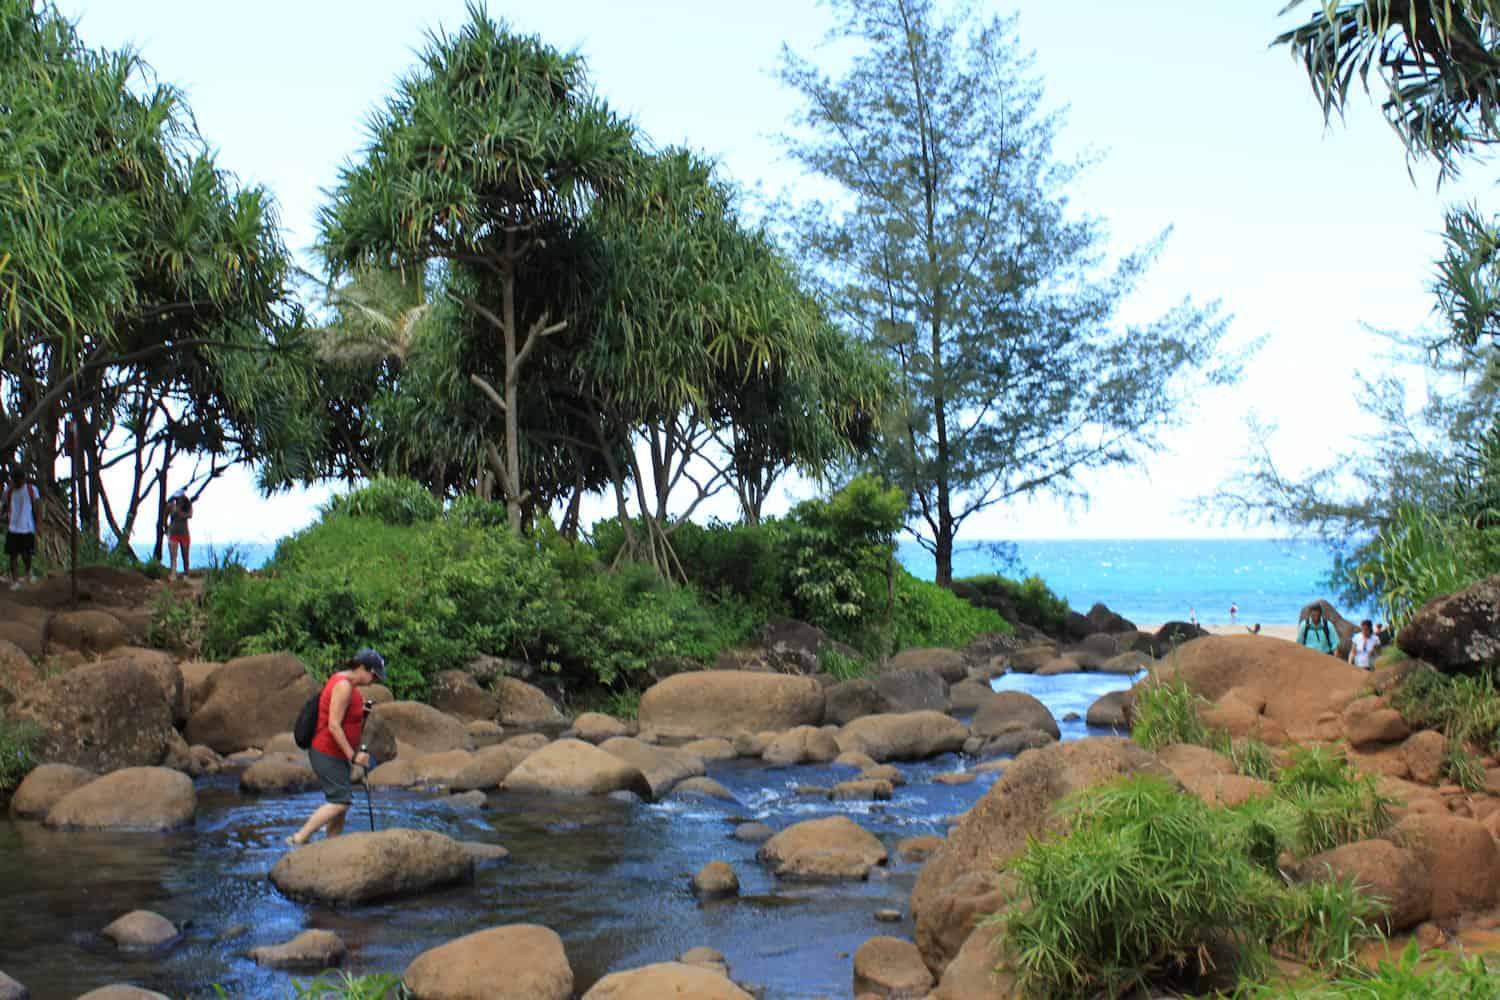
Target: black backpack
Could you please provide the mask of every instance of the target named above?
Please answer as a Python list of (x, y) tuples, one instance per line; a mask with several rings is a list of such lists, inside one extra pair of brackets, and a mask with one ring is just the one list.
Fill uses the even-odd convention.
[(321, 690), (309, 697), (300, 711), (293, 728), (294, 739), (297, 746), (303, 749), (309, 749), (316, 732), (321, 694)]

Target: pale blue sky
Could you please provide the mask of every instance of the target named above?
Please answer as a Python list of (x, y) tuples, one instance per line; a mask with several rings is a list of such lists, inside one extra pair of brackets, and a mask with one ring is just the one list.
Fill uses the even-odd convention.
[[(1091, 475), (1092, 505), (1075, 511), (1044, 500), (991, 512), (969, 524), (967, 537), (1160, 537), (1221, 535), (1223, 527), (1191, 521), (1183, 506), (1221, 481), (1245, 447), (1244, 420), (1251, 411), (1280, 424), (1273, 453), (1291, 469), (1352, 455), (1358, 372), (1374, 369), (1385, 346), (1362, 325), (1414, 331), (1430, 316), (1429, 281), (1445, 200), (1481, 191), (1480, 177), (1438, 195), (1427, 172), (1412, 184), (1396, 137), (1363, 100), (1345, 125), (1326, 130), (1301, 72), (1286, 52), (1266, 47), (1281, 26), (1282, 0), (1022, 0), (986, 8), (1019, 13), (1021, 41), (1034, 51), (1051, 104), (1068, 106), (1062, 148), (1103, 153), (1073, 194), (1077, 206), (1108, 219), (1117, 249), (1130, 248), (1171, 224), (1175, 234), (1129, 315), (1158, 312), (1185, 295), (1220, 300), (1235, 319), (1230, 344), (1268, 338), (1238, 387), (1201, 397), (1149, 467)], [(291, 247), (306, 251), (314, 237), (315, 212), (341, 161), (359, 152), (369, 114), (410, 66), (427, 30), (464, 20), (463, 0), (230, 3), (177, 0), (61, 0), (92, 46), (135, 45), (164, 80), (181, 87), (224, 168), (274, 191)], [(598, 91), (661, 143), (687, 143), (717, 157), (736, 182), (771, 193), (815, 190), (782, 158), (775, 140), (797, 103), (772, 75), (782, 42), (815, 57), (830, 13), (809, 0), (612, 2), (608, 0), (553, 0), (548, 3), (490, 3), (491, 14), (587, 57)], [(194, 524), (197, 537), (215, 542), (275, 537), (305, 522), (319, 494), (257, 499), (244, 476), (213, 486)]]

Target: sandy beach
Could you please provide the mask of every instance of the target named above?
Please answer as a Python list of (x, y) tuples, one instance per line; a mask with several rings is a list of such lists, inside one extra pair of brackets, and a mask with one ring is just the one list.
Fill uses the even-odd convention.
[[(1296, 623), (1284, 624), (1273, 624), (1261, 623), (1259, 635), (1282, 639), (1295, 642), (1297, 627)], [(1213, 635), (1245, 635), (1255, 623), (1246, 622), (1233, 625), (1200, 623), (1200, 626)], [(1164, 623), (1137, 626), (1141, 631), (1154, 633), (1160, 629)]]

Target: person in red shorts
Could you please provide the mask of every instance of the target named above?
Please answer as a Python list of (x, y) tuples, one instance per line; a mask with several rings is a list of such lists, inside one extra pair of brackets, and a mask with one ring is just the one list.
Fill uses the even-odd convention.
[(316, 730), (308, 752), (311, 766), (318, 778), (327, 801), (312, 814), (300, 830), (285, 841), (291, 846), (302, 846), (320, 829), (326, 829), (327, 838), (343, 832), (346, 814), (352, 802), (352, 767), (369, 767), (370, 756), (359, 748), (370, 704), (358, 689), (385, 678), (384, 658), (373, 649), (361, 649), (346, 663), (345, 668), (329, 677), (320, 695)]
[(165, 513), (169, 553), (169, 578), (175, 579), (178, 554), (181, 553), (182, 570), (185, 576), (189, 569), (190, 537), (188, 523), (193, 514), (193, 505), (184, 489), (178, 489), (167, 501)]

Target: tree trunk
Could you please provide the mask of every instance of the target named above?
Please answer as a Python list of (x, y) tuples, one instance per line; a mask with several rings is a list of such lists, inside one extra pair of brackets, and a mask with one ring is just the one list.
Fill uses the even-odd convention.
[(506, 504), (510, 530), (515, 537), (521, 535), (521, 504), (519, 470), (519, 433), (517, 403), (519, 375), (517, 361), (518, 356), (515, 308), (515, 233), (511, 231), (506, 233), (506, 248), (503, 266), (504, 271), (502, 312), (505, 361), (504, 377), (505, 477)]

